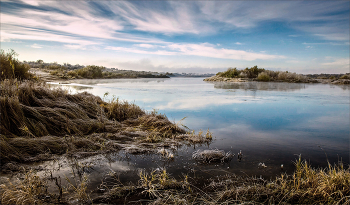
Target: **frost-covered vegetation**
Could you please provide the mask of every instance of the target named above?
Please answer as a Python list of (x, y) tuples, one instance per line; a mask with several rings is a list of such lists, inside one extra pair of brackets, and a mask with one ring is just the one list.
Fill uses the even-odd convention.
[(38, 60), (36, 61), (24, 62), (32, 68), (36, 68), (49, 73), (54, 76), (64, 79), (77, 79), (86, 78), (91, 79), (114, 78), (168, 78), (167, 74), (160, 74), (156, 72), (137, 71), (127, 70), (120, 70), (113, 68), (108, 68), (101, 66), (91, 65), (85, 66), (77, 64), (78, 65), (72, 65), (68, 63), (64, 63), (63, 65), (56, 63), (58, 62), (50, 63), (46, 63), (42, 60)]
[(258, 66), (253, 66), (255, 67), (247, 68), (240, 70), (236, 68), (229, 68), (223, 72), (219, 72), (214, 76), (204, 79), (204, 81), (215, 81), (236, 82), (257, 81), (268, 82), (270, 81), (277, 82), (306, 83), (321, 83), (344, 84), (350, 84), (350, 73), (344, 74), (310, 74), (306, 75), (294, 73), (286, 71), (277, 71), (267, 70), (263, 68), (258, 68)]

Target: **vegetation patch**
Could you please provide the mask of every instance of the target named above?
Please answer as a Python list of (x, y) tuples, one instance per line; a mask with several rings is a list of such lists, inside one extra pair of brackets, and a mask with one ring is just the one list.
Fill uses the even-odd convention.
[(1, 49), (0, 54), (0, 69), (1, 67), (0, 78), (1, 80), (8, 79), (28, 79), (33, 78), (32, 74), (28, 72), (30, 68), (31, 67), (27, 64), (20, 62), (16, 57), (18, 54), (13, 50), (8, 51), (10, 52), (5, 53), (5, 51)]
[[(148, 143), (159, 145), (165, 142), (175, 143), (176, 135), (187, 133), (179, 125), (169, 121), (166, 116), (158, 114), (154, 112), (148, 113), (134, 104), (116, 99), (106, 102), (100, 98), (86, 92), (73, 95), (62, 89), (52, 89), (44, 83), (29, 81), (3, 80), (0, 88), (1, 122), (0, 127), (1, 165), (15, 160), (19, 162), (43, 160), (45, 158), (50, 159), (52, 155), (59, 154), (81, 152), (109, 151), (123, 149), (130, 150), (128, 146), (138, 144), (136, 149), (141, 150)], [(128, 141), (127, 145), (122, 143)], [(173, 142), (168, 140), (173, 138)]]
[[(232, 175), (228, 175), (217, 177), (208, 181), (206, 185), (199, 185), (198, 179), (190, 177), (186, 175), (176, 178), (170, 174), (164, 169), (158, 169), (148, 172), (144, 170), (139, 170), (138, 176), (139, 180), (137, 184), (131, 184), (125, 185), (119, 182), (111, 186), (103, 182), (94, 192), (101, 193), (93, 198), (87, 187), (89, 182), (88, 175), (82, 173), (81, 179), (76, 182), (72, 182), (67, 179), (68, 186), (64, 187), (62, 186), (59, 178), (41, 178), (32, 171), (27, 172), (22, 179), (13, 183), (9, 182), (1, 185), (1, 202), (4, 204), (16, 204), (29, 203), (33, 204), (52, 203), (60, 203), (69, 204), (72, 199), (77, 200), (81, 204), (97, 203), (120, 204), (195, 204), (240, 204), (244, 203), (257, 204), (350, 204), (350, 168), (345, 168), (341, 162), (333, 166), (329, 164), (327, 168), (312, 168), (307, 161), (303, 161), (300, 156), (295, 162), (295, 172), (290, 175), (282, 174), (275, 179), (267, 180), (260, 177), (252, 177)], [(47, 185), (49, 180), (57, 181), (56, 186), (59, 191), (58, 194), (52, 194), (47, 192)], [(117, 174), (112, 171), (108, 174), (118, 181)]]
[(257, 81), (261, 81), (266, 82), (270, 81), (283, 82), (306, 83), (314, 82), (318, 82), (318, 81), (305, 76), (300, 74), (292, 73), (291, 73), (287, 71), (283, 72), (284, 71), (276, 71), (266, 70), (263, 68), (258, 68), (258, 66), (253, 66), (255, 67), (248, 68), (248, 67), (242, 70), (238, 70), (237, 68), (228, 68), (227, 71), (223, 72), (218, 72), (215, 76), (208, 78), (207, 78), (203, 81), (225, 81), (234, 82)]

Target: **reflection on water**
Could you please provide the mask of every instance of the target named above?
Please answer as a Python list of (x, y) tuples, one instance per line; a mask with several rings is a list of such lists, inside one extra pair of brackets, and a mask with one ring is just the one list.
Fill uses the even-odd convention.
[(102, 84), (106, 84), (118, 82), (127, 83), (143, 83), (156, 82), (161, 83), (159, 82), (164, 82), (164, 79), (154, 78), (138, 78), (134, 79), (88, 79), (90, 80), (84, 79), (78, 79), (69, 81), (72, 83), (81, 84), (91, 85)]
[(214, 88), (225, 89), (233, 89), (254, 90), (267, 90), (288, 91), (292, 91), (296, 90), (305, 89), (307, 85), (306, 84), (290, 83), (284, 83), (264, 82), (239, 82), (235, 83), (223, 82), (206, 82), (214, 84)]
[[(133, 102), (147, 110), (157, 109), (161, 113), (166, 114), (170, 120), (177, 122), (184, 117), (187, 117), (184, 124), (195, 131), (209, 129), (213, 133), (215, 141), (208, 147), (212, 149), (218, 148), (226, 152), (230, 151), (237, 154), (241, 149), (244, 157), (240, 162), (236, 159), (224, 164), (215, 164), (207, 165), (199, 164), (192, 159), (192, 154), (195, 150), (209, 148), (204, 145), (199, 147), (187, 146), (181, 148), (176, 152), (174, 161), (163, 160), (159, 155), (135, 156), (126, 156), (122, 159), (114, 156), (101, 156), (85, 159), (89, 161), (98, 161), (99, 163), (92, 165), (91, 173), (97, 185), (110, 169), (120, 174), (120, 181), (137, 180), (137, 169), (153, 169), (165, 167), (175, 177), (182, 176), (182, 173), (190, 173), (199, 177), (207, 178), (226, 173), (242, 174), (272, 177), (281, 173), (280, 165), (284, 164), (284, 171), (289, 173), (294, 170), (292, 162), (301, 154), (303, 158), (310, 160), (313, 166), (327, 166), (326, 152), (329, 162), (334, 163), (341, 157), (344, 163), (349, 164), (349, 139), (350, 127), (349, 104), (349, 85), (274, 83), (253, 82), (243, 83), (207, 83), (198, 78), (171, 78), (169, 79), (118, 79), (96, 80), (77, 80), (68, 85), (53, 85), (69, 88), (73, 93), (87, 91), (99, 96), (108, 100), (115, 96)], [(257, 168), (260, 162), (265, 163), (266, 169)], [(116, 153), (116, 156), (120, 156), (124, 153)], [(103, 96), (108, 92), (108, 97)]]

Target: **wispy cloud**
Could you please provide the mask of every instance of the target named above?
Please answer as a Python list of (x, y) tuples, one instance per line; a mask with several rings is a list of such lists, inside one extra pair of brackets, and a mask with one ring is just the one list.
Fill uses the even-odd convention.
[(350, 63), (350, 59), (348, 58), (339, 58), (337, 59), (333, 58), (332, 62), (322, 63), (322, 65), (331, 66), (347, 66), (349, 69)]
[(118, 47), (108, 46), (104, 49), (118, 51), (123, 52), (127, 52), (139, 54), (144, 54), (161, 55), (176, 55), (176, 53), (175, 52), (171, 52), (163, 50), (151, 51), (138, 49), (136, 48)]
[(168, 46), (170, 49), (178, 51), (186, 55), (191, 55), (209, 57), (226, 59), (245, 60), (250, 61), (258, 59), (266, 60), (270, 59), (285, 58), (285, 56), (279, 55), (271, 55), (259, 53), (249, 52), (241, 50), (237, 50), (221, 48), (217, 48), (213, 45), (206, 43), (202, 43), (204, 44), (172, 44)]
[[(286, 58), (285, 56), (279, 55), (272, 55), (260, 53), (249, 52), (241, 50), (237, 50), (221, 48), (218, 48), (214, 45), (208, 43), (196, 44), (185, 44), (171, 43), (163, 46), (161, 46), (167, 50), (155, 50), (157, 51), (144, 50), (137, 48), (116, 47), (110, 46), (106, 47), (106, 49), (118, 51), (128, 52), (142, 54), (170, 55), (185, 55), (205, 57), (224, 59), (229, 59), (250, 61), (258, 59), (264, 60), (282, 58)], [(151, 48), (146, 46), (145, 48)]]
[(156, 45), (148, 44), (138, 44), (137, 46), (144, 48), (153, 48), (158, 47)]
[(30, 46), (30, 47), (40, 49), (38, 48), (42, 48), (42, 46), (35, 43)]
[(301, 35), (287, 35), (290, 37), (295, 37), (293, 38), (298, 37)]

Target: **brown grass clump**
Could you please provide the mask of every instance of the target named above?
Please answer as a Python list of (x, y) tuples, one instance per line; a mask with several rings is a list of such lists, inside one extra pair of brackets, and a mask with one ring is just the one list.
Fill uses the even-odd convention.
[(350, 204), (350, 169), (344, 169), (342, 163), (322, 169), (318, 169), (312, 168), (306, 161), (302, 161), (300, 157), (295, 163), (296, 171), (291, 175), (287, 175), (283, 174), (272, 181), (268, 181), (260, 178), (252, 178), (249, 182), (238, 184), (233, 180), (227, 180), (223, 182), (213, 183), (218, 191), (218, 201), (223, 202), (228, 202), (234, 200), (239, 203), (248, 201), (252, 201), (260, 203), (267, 203), (271, 204), (278, 203), (305, 204)]
[[(161, 141), (179, 133), (185, 133), (185, 131), (176, 124), (169, 121), (166, 116), (153, 113), (148, 114), (135, 104), (122, 101), (118, 99), (114, 99), (109, 102), (104, 102), (101, 98), (85, 92), (73, 95), (62, 89), (51, 89), (47, 84), (31, 81), (5, 80), (1, 82), (0, 93), (0, 103), (1, 113), (0, 132), (1, 164), (6, 163), (12, 160), (17, 161), (33, 161), (43, 159), (44, 154), (47, 157), (52, 154), (62, 154), (68, 152), (80, 151), (115, 150), (120, 148), (118, 144), (113, 141), (122, 142), (127, 138), (131, 140), (147, 137), (142, 141), (152, 143)], [(119, 138), (112, 135), (119, 132)], [(92, 133), (102, 133), (96, 136)]]
[(143, 110), (138, 106), (134, 104), (130, 103), (126, 101), (122, 101), (117, 98), (118, 99), (113, 98), (110, 102), (104, 105), (104, 106), (107, 110), (107, 115), (109, 119), (114, 119), (120, 122), (125, 120), (128, 119), (138, 118), (140, 116), (145, 115), (145, 111)]
[(1, 95), (0, 100), (2, 113), (1, 118), (1, 133), (10, 133), (16, 136), (21, 136), (34, 137), (48, 135), (48, 134), (61, 136), (67, 134), (87, 134), (96, 131), (104, 130), (104, 124), (106, 117), (103, 110), (99, 105), (102, 101), (100, 98), (87, 93), (80, 93), (72, 96), (62, 89), (51, 90), (48, 86), (30, 81), (22, 82), (6, 80), (1, 83), (0, 93)]
[(153, 132), (157, 132), (161, 134), (162, 136), (167, 137), (171, 137), (176, 134), (182, 133), (186, 133), (187, 132), (183, 129), (177, 124), (171, 123), (165, 115), (160, 115), (153, 113), (151, 113), (147, 115), (144, 115), (138, 118), (137, 123), (138, 125), (147, 130)]
[(45, 197), (49, 195), (47, 191), (47, 185), (46, 181), (42, 179), (32, 171), (30, 171), (25, 174), (24, 179), (19, 181), (16, 183), (12, 183), (9, 181), (7, 185), (5, 184), (0, 185), (1, 189), (1, 203), (4, 204), (43, 204)]

